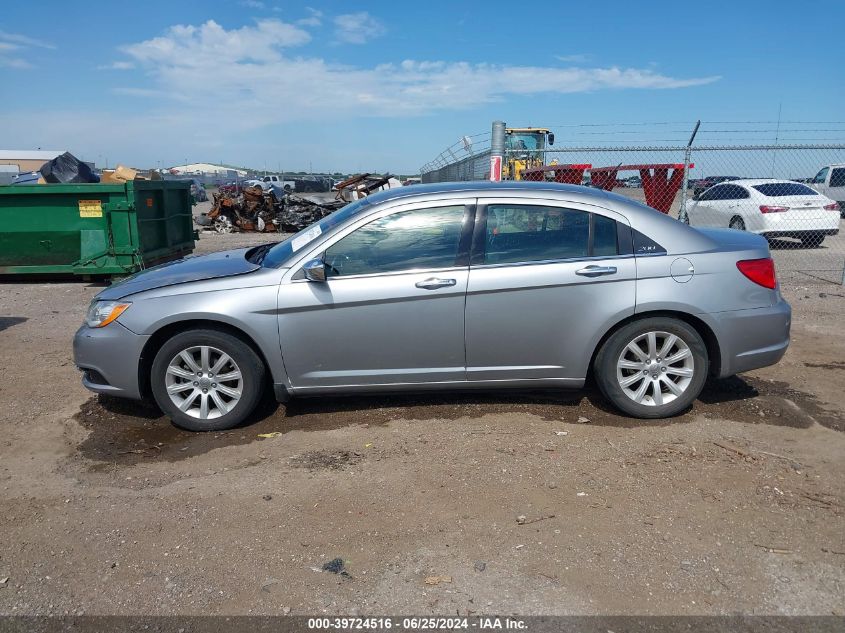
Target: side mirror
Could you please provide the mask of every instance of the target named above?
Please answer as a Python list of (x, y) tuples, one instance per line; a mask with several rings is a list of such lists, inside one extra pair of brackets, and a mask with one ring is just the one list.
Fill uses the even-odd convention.
[(547, 137), (548, 141), (548, 142), (550, 146), (554, 144), (555, 134), (550, 132)]
[(326, 282), (326, 266), (322, 258), (318, 258), (309, 261), (304, 265), (303, 269), (305, 277), (307, 280), (315, 282)]

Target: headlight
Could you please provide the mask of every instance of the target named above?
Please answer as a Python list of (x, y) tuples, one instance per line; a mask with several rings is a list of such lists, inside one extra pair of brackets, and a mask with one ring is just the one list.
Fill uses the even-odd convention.
[(127, 309), (132, 305), (127, 302), (105, 301), (95, 301), (90, 305), (86, 319), (86, 323), (89, 327), (96, 328), (104, 327), (116, 319)]

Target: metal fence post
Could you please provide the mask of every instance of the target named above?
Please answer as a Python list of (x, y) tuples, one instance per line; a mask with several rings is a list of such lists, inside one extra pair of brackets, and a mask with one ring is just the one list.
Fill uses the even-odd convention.
[(492, 125), (491, 142), (490, 169), (489, 181), (501, 181), (502, 167), (504, 158), (505, 142), (505, 122), (501, 121), (494, 121)]
[(699, 119), (696, 124), (686, 147), (684, 157), (683, 174), (683, 178), (681, 194), (681, 199), (679, 213), (679, 218), (682, 222), (686, 221), (686, 206), (689, 176), (689, 166), (691, 155), (691, 151), (693, 142), (701, 123)]

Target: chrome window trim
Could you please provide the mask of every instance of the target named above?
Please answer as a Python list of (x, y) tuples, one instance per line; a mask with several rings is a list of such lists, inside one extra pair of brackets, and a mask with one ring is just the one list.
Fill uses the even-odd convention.
[(520, 262), (511, 262), (488, 264), (478, 264), (470, 265), (470, 270), (489, 268), (516, 267), (540, 265), (546, 265), (604, 260), (622, 260), (636, 257), (631, 254), (622, 254), (624, 255), (604, 256), (598, 256), (544, 260), (535, 260)]
[[(371, 273), (341, 276), (327, 277), (326, 281), (321, 283), (331, 283), (337, 281), (356, 279), (360, 279), (390, 277), (412, 274), (417, 275), (421, 274), (451, 272), (460, 272), (469, 270), (469, 266), (457, 267), (452, 266), (447, 268), (424, 268), (396, 271)], [(299, 283), (303, 282), (310, 283), (315, 283), (303, 278), (298, 279), (292, 279), (289, 283)]]

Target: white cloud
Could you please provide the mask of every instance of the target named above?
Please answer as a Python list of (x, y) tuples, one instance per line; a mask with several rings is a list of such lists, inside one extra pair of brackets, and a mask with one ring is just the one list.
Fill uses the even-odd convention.
[(11, 57), (0, 55), (0, 67), (4, 67), (16, 69), (24, 69), (33, 68), (32, 64), (23, 58)]
[(246, 7), (256, 9), (265, 9), (266, 7), (265, 3), (259, 0), (241, 0), (240, 4)]
[(568, 63), (577, 63), (582, 64), (591, 60), (591, 56), (587, 54), (570, 54), (566, 55), (555, 55), (555, 59), (561, 62)]
[(125, 61), (116, 61), (109, 64), (97, 66), (97, 70), (130, 70), (135, 68), (135, 64), (131, 62)]
[(363, 10), (362, 12), (340, 15), (334, 18), (335, 30), (335, 36), (337, 40), (344, 43), (357, 44), (363, 44), (370, 40), (380, 36), (385, 33), (385, 28), (381, 22)]
[(0, 67), (19, 69), (33, 68), (33, 64), (28, 60), (18, 55), (32, 48), (54, 49), (56, 47), (51, 44), (22, 34), (12, 33), (0, 30)]
[(270, 63), (279, 61), (281, 57), (278, 49), (305, 44), (310, 40), (310, 35), (304, 30), (276, 19), (259, 20), (255, 26), (245, 26), (239, 29), (226, 30), (212, 19), (199, 26), (181, 25), (170, 27), (164, 36), (122, 47), (122, 51), (141, 64), (162, 64), (168, 67), (160, 71), (165, 75), (172, 70), (178, 71), (193, 68), (217, 69), (228, 64), (247, 63)]
[(174, 98), (178, 98), (174, 95), (165, 93), (159, 90), (133, 87), (118, 87), (111, 90), (115, 94), (136, 97), (165, 98), (169, 97)]
[(46, 42), (20, 34), (7, 32), (0, 30), (0, 41), (9, 42), (21, 45), (25, 47), (37, 47), (49, 49), (55, 49), (55, 46)]
[(285, 49), (305, 44), (312, 39), (306, 30), (276, 19), (258, 20), (254, 25), (228, 30), (211, 20), (199, 26), (173, 26), (162, 36), (121, 48), (152, 79), (153, 85), (117, 90), (125, 94), (159, 94), (193, 104), (192, 117), (245, 118), (258, 126), (296, 120), (309, 120), (327, 116), (412, 116), (440, 110), (464, 109), (518, 95), (561, 94), (609, 89), (672, 89), (711, 83), (719, 77), (675, 78), (652, 69), (612, 67), (601, 68), (500, 65), (444, 61), (406, 61), (363, 67), (333, 64), (319, 58), (295, 57), (284, 54)]
[(435, 112), (465, 110), (517, 96), (555, 95), (604, 90), (641, 89), (674, 89), (711, 83), (719, 77), (676, 78), (652, 68), (599, 67), (478, 64), (456, 61), (403, 61), (372, 66), (357, 66), (331, 63), (321, 58), (291, 54), (291, 49), (308, 43), (312, 37), (301, 27), (271, 18), (243, 27), (227, 30), (212, 20), (198, 26), (172, 26), (161, 36), (120, 48), (137, 68), (119, 75), (132, 77), (132, 82), (116, 84), (111, 92), (129, 97), (153, 97), (144, 117), (138, 117), (136, 123), (161, 138), (190, 138), (194, 141), (211, 129), (215, 140), (244, 143), (252, 130), (303, 121), (339, 120), (366, 117), (411, 117)]
[(297, 20), (296, 24), (303, 26), (317, 27), (322, 25), (323, 12), (311, 7), (305, 7), (309, 15), (307, 17)]

